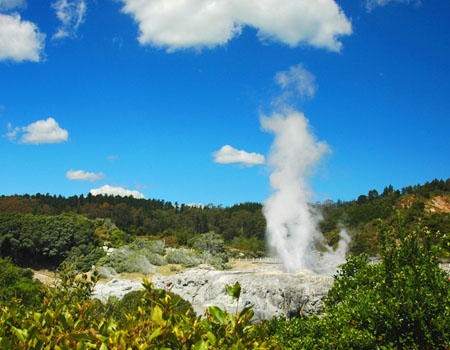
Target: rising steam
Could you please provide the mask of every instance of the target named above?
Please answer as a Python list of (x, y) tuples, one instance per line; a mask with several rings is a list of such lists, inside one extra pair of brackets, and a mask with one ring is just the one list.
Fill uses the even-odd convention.
[[(264, 212), (267, 222), (268, 245), (279, 255), (285, 268), (289, 273), (301, 269), (308, 269), (324, 266), (323, 260), (315, 248), (315, 244), (322, 239), (322, 234), (318, 231), (317, 226), (321, 216), (310, 204), (312, 196), (307, 180), (308, 176), (312, 174), (315, 167), (330, 149), (326, 142), (318, 141), (308, 128), (308, 121), (302, 113), (292, 110), (287, 110), (282, 114), (275, 113), (270, 117), (261, 117), (261, 123), (263, 130), (274, 133), (275, 138), (269, 154), (268, 163), (272, 171), (270, 182), (273, 193), (264, 203)], [(330, 251), (326, 253), (327, 260), (345, 257), (345, 247), (341, 246), (336, 252)], [(341, 233), (344, 242), (348, 241), (348, 236)]]

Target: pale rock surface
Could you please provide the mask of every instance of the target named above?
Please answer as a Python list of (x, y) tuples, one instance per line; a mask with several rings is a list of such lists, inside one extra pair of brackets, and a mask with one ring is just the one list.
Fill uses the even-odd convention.
[[(323, 300), (333, 283), (333, 278), (329, 276), (323, 276), (315, 274), (310, 271), (305, 271), (294, 273), (286, 273), (272, 269), (265, 269), (242, 271), (218, 271), (202, 266), (179, 274), (167, 277), (161, 276), (155, 276), (152, 280), (156, 288), (169, 289), (191, 303), (198, 316), (204, 313), (208, 306), (217, 306), (230, 312), (235, 312), (236, 304), (232, 298), (227, 295), (225, 285), (233, 285), (238, 280), (242, 288), (238, 309), (253, 305), (256, 319), (266, 319), (276, 316), (286, 315), (288, 316), (320, 314), (323, 306)], [(93, 296), (102, 300), (107, 300), (110, 295), (120, 298), (127, 293), (134, 290), (142, 289), (141, 283), (129, 280), (114, 279), (105, 284), (97, 284)]]

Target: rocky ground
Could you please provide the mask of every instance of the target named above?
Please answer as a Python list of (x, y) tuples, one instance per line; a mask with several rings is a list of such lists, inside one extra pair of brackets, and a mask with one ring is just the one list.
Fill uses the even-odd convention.
[[(152, 279), (155, 287), (169, 289), (191, 302), (197, 314), (203, 314), (208, 306), (214, 305), (233, 313), (236, 309), (236, 303), (227, 295), (225, 287), (239, 281), (242, 291), (238, 309), (252, 305), (255, 312), (255, 318), (264, 319), (284, 315), (292, 316), (301, 314), (308, 315), (320, 313), (323, 305), (322, 301), (332, 284), (333, 280), (331, 276), (322, 276), (309, 271), (301, 271), (291, 274), (282, 272), (277, 265), (260, 264), (248, 262), (240, 262), (235, 264), (231, 270), (225, 271), (218, 271), (206, 266), (202, 266), (169, 276), (154, 275)], [(140, 281), (128, 279), (115, 278), (107, 282), (98, 282), (93, 296), (106, 301), (110, 296), (121, 297), (130, 291), (142, 289)]]

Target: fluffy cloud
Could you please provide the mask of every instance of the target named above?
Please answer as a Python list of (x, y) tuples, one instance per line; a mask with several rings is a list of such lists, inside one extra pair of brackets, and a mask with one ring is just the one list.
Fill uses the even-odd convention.
[(8, 123), (8, 128), (9, 132), (5, 135), (12, 141), (14, 140), (20, 135), (19, 143), (30, 144), (60, 143), (67, 141), (68, 137), (68, 131), (61, 128), (57, 122), (53, 118), (49, 118), (46, 120), (40, 120), (33, 123), (27, 126), (23, 127), (17, 127), (13, 128), (11, 124), (12, 123)]
[(409, 4), (411, 3), (417, 6), (421, 4), (421, 0), (366, 0), (366, 8), (369, 12), (375, 8), (376, 7), (383, 7), (391, 3), (400, 3)]
[(315, 76), (304, 68), (302, 64), (299, 64), (295, 66), (291, 66), (287, 71), (283, 71), (279, 72), (275, 75), (275, 80), (280, 87), (284, 90), (283, 94), (278, 98), (276, 102), (285, 104), (292, 98), (296, 97), (305, 98), (305, 97), (312, 98), (315, 96), (316, 91), (318, 87), (315, 81)]
[(66, 178), (70, 180), (81, 181), (87, 181), (94, 182), (98, 180), (105, 178), (105, 174), (101, 172), (97, 173), (90, 172), (86, 172), (82, 170), (68, 170), (66, 174)]
[(214, 47), (226, 43), (234, 37), (239, 36), (244, 26), (249, 26), (257, 29), (259, 39), (281, 42), (293, 47), (303, 44), (307, 44), (319, 48), (325, 48), (332, 51), (340, 51), (342, 44), (338, 41), (339, 36), (351, 34), (352, 30), (350, 22), (334, 0), (231, 0), (151, 0), (147, 1), (139, 0), (120, 0), (125, 4), (121, 11), (132, 16), (139, 26), (139, 42), (143, 45), (150, 45), (167, 48), (169, 52), (179, 49), (190, 48)]
[(16, 13), (11, 15), (0, 14), (0, 60), (12, 60), (18, 62), (26, 60), (37, 62), (41, 60), (44, 47), (45, 35), (39, 32), (39, 30), (35, 24), (29, 21), (22, 21), (20, 15)]
[(224, 145), (220, 150), (213, 153), (214, 158), (214, 162), (224, 164), (229, 164), (236, 163), (247, 166), (251, 166), (260, 164), (264, 164), (265, 158), (263, 155), (255, 153), (249, 153), (243, 150), (238, 150), (229, 145)]
[(95, 189), (90, 190), (91, 195), (108, 195), (119, 196), (124, 197), (131, 196), (138, 199), (144, 199), (145, 197), (143, 194), (135, 190), (134, 191), (125, 189), (121, 187), (115, 187), (107, 185), (104, 186), (97, 189)]
[(0, 10), (2, 11), (6, 11), (11, 10), (17, 8), (22, 8), (26, 7), (26, 0), (0, 0)]
[(56, 12), (57, 17), (61, 23), (60, 27), (59, 27), (57, 32), (53, 35), (52, 39), (59, 39), (76, 36), (76, 33), (80, 25), (84, 22), (87, 8), (85, 0), (76, 0), (72, 1), (68, 0), (58, 0), (52, 4), (52, 6)]

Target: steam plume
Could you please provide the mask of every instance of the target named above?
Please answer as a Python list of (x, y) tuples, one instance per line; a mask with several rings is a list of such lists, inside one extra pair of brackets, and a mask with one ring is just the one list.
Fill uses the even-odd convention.
[[(267, 222), (268, 243), (278, 254), (288, 272), (293, 272), (300, 269), (310, 269), (322, 264), (319, 261), (320, 257), (314, 246), (315, 242), (321, 239), (322, 235), (316, 228), (321, 215), (310, 205), (312, 194), (308, 186), (307, 177), (313, 173), (314, 169), (325, 153), (330, 152), (330, 148), (325, 142), (317, 141), (315, 136), (309, 131), (308, 121), (302, 113), (292, 110), (287, 110), (282, 114), (276, 113), (269, 117), (261, 117), (261, 123), (263, 130), (275, 133), (275, 138), (269, 154), (268, 163), (272, 170), (270, 182), (273, 193), (264, 203), (264, 212)], [(338, 253), (342, 253), (342, 246)], [(330, 250), (329, 255), (333, 254)]]

